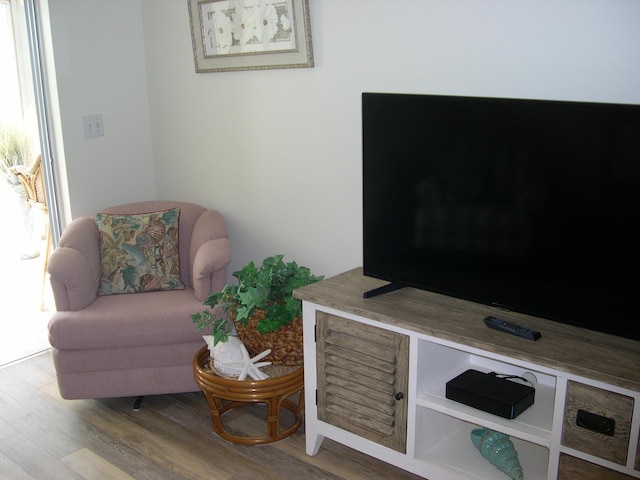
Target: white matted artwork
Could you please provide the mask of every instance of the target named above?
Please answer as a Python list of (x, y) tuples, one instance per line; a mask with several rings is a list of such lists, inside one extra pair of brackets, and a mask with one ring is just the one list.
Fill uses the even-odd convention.
[(310, 23), (309, 0), (188, 0), (189, 13), (196, 73), (244, 70), (313, 67), (313, 58)]

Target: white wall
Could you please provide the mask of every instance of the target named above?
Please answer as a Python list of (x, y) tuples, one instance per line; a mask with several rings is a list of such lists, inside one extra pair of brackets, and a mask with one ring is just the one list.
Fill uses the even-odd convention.
[(233, 267), (239, 267), (247, 261), (280, 252), (320, 273), (332, 274), (361, 264), (361, 140), (360, 95), (362, 91), (379, 91), (552, 98), (640, 103), (640, 2), (633, 0), (389, 0), (311, 0), (312, 29), (316, 67), (311, 69), (194, 74), (187, 3), (168, 0), (142, 0), (153, 143), (158, 189), (165, 196), (186, 198), (220, 209), (228, 220), (233, 246)]
[[(131, 50), (123, 60), (109, 58), (124, 69), (119, 73), (138, 91), (147, 88), (157, 196), (195, 201), (220, 210), (228, 221), (232, 244), (232, 270), (276, 252), (310, 267), (315, 273), (331, 275), (361, 264), (361, 140), (360, 95), (363, 91), (460, 94), (640, 103), (640, 1), (631, 0), (310, 0), (316, 68), (304, 69), (194, 74), (187, 1), (175, 0), (117, 0), (113, 2), (54, 0), (74, 21), (107, 16), (107, 25), (95, 22), (104, 48), (112, 42)], [(141, 172), (150, 167), (144, 138), (148, 128), (141, 101), (130, 105), (140, 124), (129, 137), (103, 139), (111, 151), (135, 139), (143, 155), (132, 167)], [(82, 101), (72, 101), (74, 123), (82, 114), (108, 108), (99, 101), (110, 103), (125, 91), (120, 87), (114, 92), (84, 92)], [(74, 197), (102, 198), (131, 194), (127, 187), (113, 193), (95, 179)], [(67, 88), (85, 89), (84, 83), (105, 69), (98, 61), (91, 61), (86, 70), (72, 69), (80, 78), (69, 81)], [(84, 28), (76, 24), (66, 43), (85, 42)], [(144, 50), (139, 42), (136, 5), (141, 5), (141, 23), (144, 34)], [(136, 60), (143, 53), (146, 60), (146, 86)], [(130, 106), (123, 101), (115, 113), (122, 119)], [(123, 24), (111, 21), (122, 9), (128, 15)], [(91, 56), (87, 46), (76, 46), (79, 56)], [(101, 165), (101, 175), (114, 178), (109, 169)], [(80, 148), (85, 140), (73, 138), (73, 148)], [(79, 160), (74, 167), (87, 169)]]
[[(73, 218), (89, 214), (109, 205), (144, 199), (155, 198), (155, 178), (151, 144), (149, 112), (140, 2), (136, 0), (50, 0), (48, 4), (62, 134), (56, 145), (60, 152), (54, 157), (66, 170), (68, 191), (68, 197), (63, 199), (65, 209)], [(85, 139), (82, 120), (83, 115), (102, 113), (105, 133), (103, 137)]]

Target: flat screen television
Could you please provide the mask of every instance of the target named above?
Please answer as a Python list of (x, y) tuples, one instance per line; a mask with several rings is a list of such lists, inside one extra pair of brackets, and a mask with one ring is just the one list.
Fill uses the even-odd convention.
[(362, 94), (363, 144), (363, 274), (390, 282), (386, 288), (415, 287), (640, 341), (640, 106), (636, 105), (517, 99), (427, 95), (366, 93)]

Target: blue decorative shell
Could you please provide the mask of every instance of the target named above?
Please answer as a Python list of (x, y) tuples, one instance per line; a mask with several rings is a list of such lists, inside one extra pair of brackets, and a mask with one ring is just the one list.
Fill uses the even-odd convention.
[(488, 429), (478, 428), (471, 431), (471, 440), (475, 446), (486, 459), (513, 480), (523, 480), (523, 471), (514, 446), (508, 435), (500, 432), (494, 431)]

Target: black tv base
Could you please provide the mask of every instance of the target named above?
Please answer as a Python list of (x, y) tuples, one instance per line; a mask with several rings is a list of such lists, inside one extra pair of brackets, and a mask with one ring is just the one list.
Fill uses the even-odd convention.
[(394, 291), (399, 290), (405, 287), (405, 285), (398, 283), (393, 282), (388, 284), (387, 284), (377, 288), (367, 291), (363, 292), (363, 298), (369, 298), (389, 293)]

